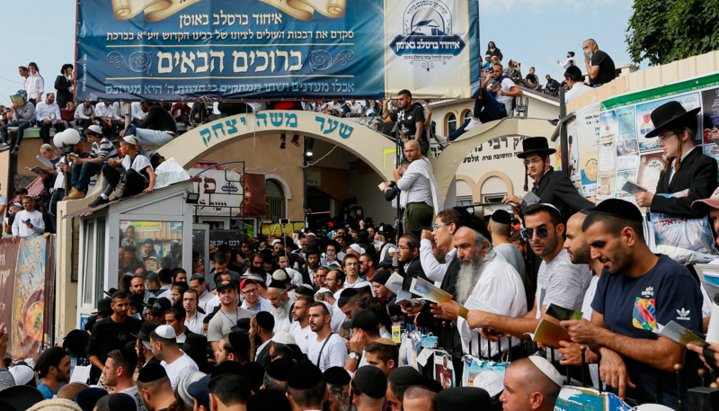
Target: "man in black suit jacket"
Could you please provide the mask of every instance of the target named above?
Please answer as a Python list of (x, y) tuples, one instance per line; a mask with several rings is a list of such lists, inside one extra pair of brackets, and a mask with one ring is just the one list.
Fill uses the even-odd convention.
[(706, 210), (694, 211), (690, 205), (696, 200), (710, 197), (718, 185), (717, 178), (717, 160), (703, 154), (700, 148), (695, 148), (695, 138), (697, 130), (697, 123), (696, 116), (699, 112), (699, 108), (687, 112), (679, 102), (671, 101), (655, 109), (651, 114), (652, 121), (656, 128), (647, 134), (646, 138), (658, 137), (658, 146), (663, 149), (666, 155), (671, 161), (665, 168), (656, 187), (656, 194), (674, 194), (689, 189), (687, 196), (667, 198), (647, 192), (640, 193), (636, 195), (637, 204), (641, 207), (650, 207), (652, 213), (663, 213), (677, 217), (690, 218), (700, 218), (706, 216)]
[(66, 108), (67, 102), (74, 101), (74, 93), (70, 90), (72, 86), (72, 80), (73, 65), (69, 64), (63, 64), (61, 71), (61, 75), (57, 76), (54, 86), (56, 90), (57, 102), (58, 106), (62, 109)]
[(409, 291), (412, 279), (417, 278), (421, 278), (430, 281), (424, 273), (419, 258), (419, 240), (415, 234), (407, 233), (400, 237), (397, 249), (399, 266), (398, 271), (403, 278), (402, 290)]
[[(523, 152), (519, 153), (518, 157), (524, 160), (526, 172), (524, 191), (528, 190), (528, 176), (535, 180), (532, 192), (540, 198), (540, 202), (551, 204), (559, 210), (564, 224), (572, 214), (583, 209), (593, 207), (593, 203), (581, 196), (565, 172), (556, 172), (550, 165), (550, 155), (556, 152), (556, 149), (548, 147), (548, 143), (546, 137), (531, 137), (522, 141), (523, 147)], [(514, 213), (520, 214), (523, 207), (528, 205), (523, 199), (515, 195), (508, 195), (503, 198), (502, 204), (512, 204)]]

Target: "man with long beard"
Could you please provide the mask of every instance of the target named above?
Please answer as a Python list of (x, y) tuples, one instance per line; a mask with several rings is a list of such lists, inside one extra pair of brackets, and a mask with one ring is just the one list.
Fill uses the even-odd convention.
[[(494, 251), (489, 240), (490, 235), (485, 226), (475, 223), (460, 227), (454, 234), (454, 241), (457, 251), (457, 257), (461, 263), (456, 284), (456, 301), (452, 306), (457, 308), (466, 305), (470, 298), (486, 305), (487, 309), (508, 317), (520, 317), (527, 313), (527, 305), (525, 291), (515, 268)], [(458, 328), (462, 341), (463, 353), (479, 353), (479, 330), (472, 330), (465, 319), (459, 317)], [(500, 352), (506, 351), (520, 343), (518, 339), (512, 338), (511, 347), (508, 337), (502, 337)], [(482, 339), (481, 357), (489, 357), (490, 353), (486, 339)], [(458, 315), (451, 310), (445, 310), (445, 317), (452, 320), (458, 319)]]
[(277, 281), (272, 281), (268, 288), (268, 297), (272, 306), (272, 311), (271, 313), (275, 321), (274, 332), (278, 333), (282, 331), (289, 332), (291, 324), (289, 318), (290, 312), (289, 308), (291, 304), (285, 283)]

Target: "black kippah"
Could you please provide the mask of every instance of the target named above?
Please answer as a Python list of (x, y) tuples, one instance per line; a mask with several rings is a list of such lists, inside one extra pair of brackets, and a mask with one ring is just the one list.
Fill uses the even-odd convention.
[(108, 407), (110, 411), (126, 411), (136, 409), (137, 405), (133, 396), (128, 395), (123, 393), (116, 393), (108, 396)]
[(136, 352), (134, 348), (130, 348), (126, 347), (127, 348), (120, 348), (119, 352), (123, 359), (134, 369), (130, 370), (133, 372), (135, 367), (138, 362), (138, 357)]
[(409, 384), (418, 380), (422, 376), (419, 372), (412, 367), (408, 366), (404, 366), (396, 369), (391, 373), (388, 380), (394, 384)]
[(302, 361), (296, 365), (293, 371), (289, 373), (287, 381), (288, 388), (302, 390), (313, 388), (323, 383), (323, 376), (321, 371), (319, 368), (309, 361)]
[(382, 285), (385, 285), (389, 278), (391, 277), (392, 273), (388, 270), (382, 269), (384, 270), (378, 270), (374, 277), (373, 277), (371, 281), (374, 282), (378, 283)]
[(626, 220), (638, 222), (643, 222), (644, 220), (640, 210), (633, 204), (627, 201), (618, 199), (608, 199), (598, 204), (591, 213), (603, 214)]
[(378, 399), (384, 398), (387, 391), (387, 379), (385, 373), (377, 367), (367, 365), (359, 368), (354, 375), (354, 383), (361, 392), (371, 398)]
[(143, 367), (138, 376), (138, 381), (142, 383), (148, 383), (156, 381), (163, 378), (167, 377), (166, 371), (164, 367), (158, 363), (154, 364), (148, 364)]
[(325, 370), (324, 374), (325, 382), (328, 384), (343, 386), (348, 385), (351, 379), (349, 375), (345, 369), (341, 367), (335, 366), (336, 367), (331, 367)]
[(491, 215), (491, 219), (496, 222), (500, 224), (507, 224), (507, 225), (511, 224), (511, 215), (506, 211), (501, 209), (496, 211)]
[(51, 347), (42, 353), (34, 367), (34, 371), (44, 372), (49, 369), (49, 367), (53, 366), (57, 367), (62, 359), (66, 356), (68, 356), (67, 352), (61, 347)]
[(266, 330), (270, 330), (270, 331), (274, 329), (275, 321), (273, 315), (267, 312), (261, 311), (255, 315), (257, 325)]
[(224, 361), (216, 366), (212, 372), (211, 377), (211, 381), (222, 376), (229, 375), (241, 375), (246, 376), (247, 374), (246, 370), (244, 366), (238, 362), (234, 361)]
[[(287, 381), (289, 374), (294, 368), (295, 362), (289, 359), (285, 358), (280, 358), (271, 362), (269, 366), (266, 371), (267, 375), (272, 378), (279, 381)], [(349, 376), (345, 370), (345, 374)]]

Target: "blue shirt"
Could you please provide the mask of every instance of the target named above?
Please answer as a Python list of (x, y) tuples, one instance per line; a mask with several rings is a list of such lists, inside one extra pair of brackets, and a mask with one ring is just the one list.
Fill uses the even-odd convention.
[[(52, 399), (57, 395), (57, 391), (54, 391), (48, 386), (43, 382), (42, 382), (37, 385), (37, 389), (42, 393), (45, 399)], [(58, 392), (64, 385), (68, 384), (62, 381), (58, 387)]]
[[(662, 327), (673, 321), (694, 332), (702, 333), (703, 327), (701, 306), (702, 302), (702, 295), (698, 284), (685, 267), (662, 254), (656, 265), (644, 275), (636, 278), (629, 277), (624, 274), (610, 275), (604, 269), (598, 283), (596, 292), (592, 305), (593, 310), (604, 316), (605, 328), (615, 333), (636, 339), (658, 340), (658, 334), (654, 333), (658, 326)], [(677, 377), (675, 373), (658, 370), (644, 363), (624, 357), (630, 379), (638, 388), (632, 389), (627, 386), (627, 396), (637, 400), (641, 403), (656, 402), (656, 389), (655, 376), (658, 376), (662, 397), (661, 403), (676, 410), (678, 404), (677, 391)], [(697, 373), (700, 364), (698, 355), (688, 350), (683, 370), (683, 391), (700, 383)], [(684, 408), (688, 410), (688, 402), (684, 391)]]

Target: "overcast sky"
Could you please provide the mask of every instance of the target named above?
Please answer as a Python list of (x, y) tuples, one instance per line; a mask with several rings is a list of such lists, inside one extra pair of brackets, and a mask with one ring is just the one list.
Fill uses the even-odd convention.
[[(624, 39), (632, 2), (628, 0), (604, 0), (600, 2), (581, 0), (480, 0), (480, 53), (484, 54), (488, 41), (493, 40), (503, 52), (505, 60), (512, 59), (521, 61), (523, 74), (527, 73), (530, 66), (535, 66), (540, 79), (549, 74), (561, 81), (563, 71), (556, 63), (556, 59), (564, 59), (568, 50), (581, 54), (581, 42), (587, 38), (594, 38), (602, 49), (614, 59), (616, 65), (630, 63)], [(0, 104), (9, 105), (9, 97), (22, 87), (22, 78), (18, 75), (17, 67), (33, 61), (37, 63), (46, 83), (46, 93), (53, 89), (54, 81), (64, 63), (71, 63), (74, 59), (75, 33), (75, 0), (35, 0), (31, 2), (18, 0), (12, 0), (3, 5), (4, 54), (0, 62)], [(107, 1), (109, 6), (110, 0), (86, 0), (91, 1)], [(29, 15), (28, 4), (32, 4)]]

